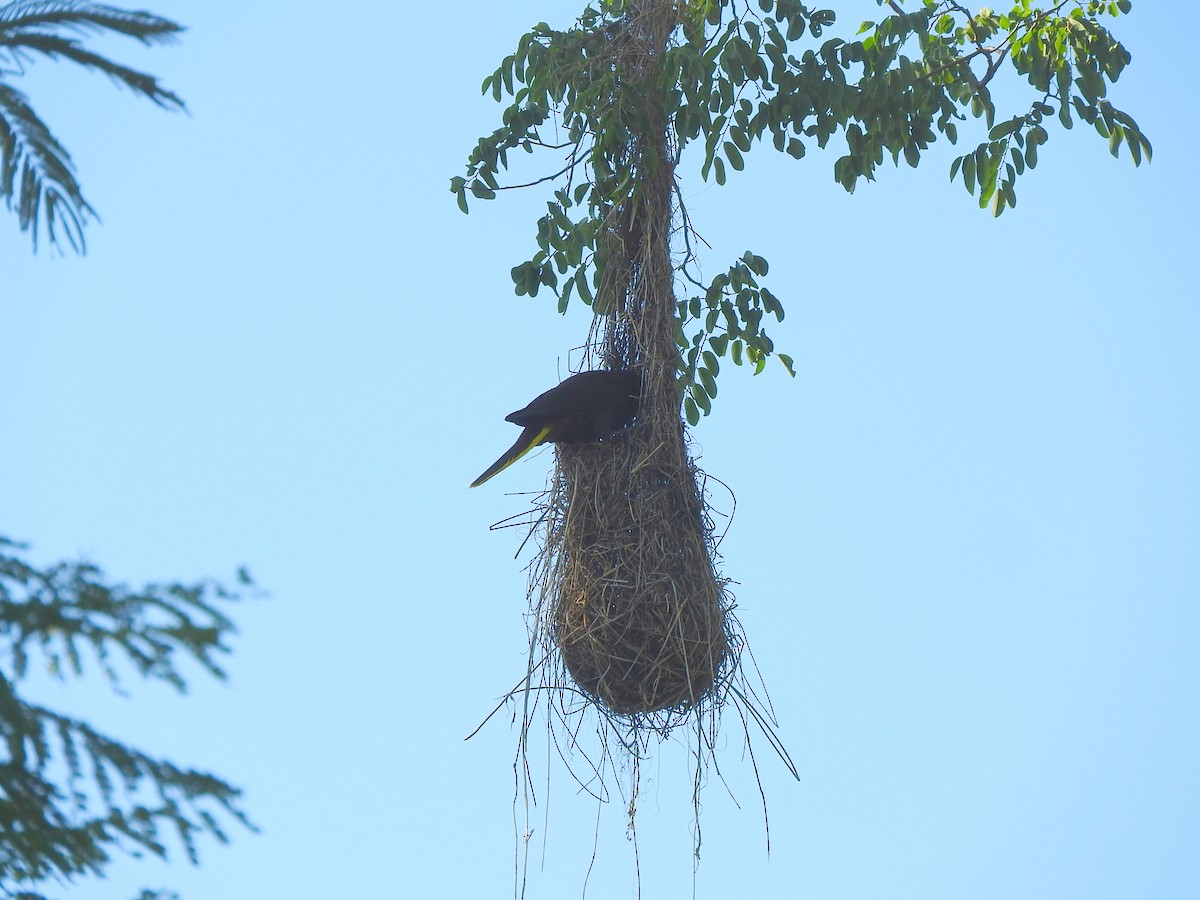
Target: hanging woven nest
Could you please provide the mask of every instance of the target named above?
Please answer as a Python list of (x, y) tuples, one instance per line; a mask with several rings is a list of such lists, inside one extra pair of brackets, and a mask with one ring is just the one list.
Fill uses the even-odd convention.
[[(610, 712), (624, 717), (660, 714), (657, 722), (680, 721), (701, 706), (736, 663), (730, 646), (740, 645), (727, 612), (727, 597), (714, 570), (711, 525), (688, 451), (680, 415), (676, 307), (670, 233), (673, 211), (673, 152), (656, 98), (658, 51), (674, 23), (672, 9), (659, 5), (651, 16), (637, 3), (608, 38), (607, 49), (630, 97), (644, 98), (644, 131), (625, 146), (625, 164), (639, 171), (640, 185), (606, 210), (597, 249), (596, 316), (586, 349), (587, 357), (606, 368), (640, 368), (643, 374), (642, 395), (635, 427), (602, 443), (559, 445), (541, 573), (540, 625), (551, 652), (556, 651), (574, 684)], [(605, 196), (621, 196), (615, 185), (604, 187)]]
[(577, 687), (619, 716), (667, 713), (662, 722), (700, 707), (735, 664), (739, 645), (722, 580), (715, 573), (711, 523), (687, 447), (680, 412), (673, 271), (669, 250), (671, 170), (663, 165), (648, 175), (638, 203), (613, 209), (606, 222), (605, 265), (587, 354), (613, 368), (641, 368), (643, 375), (642, 396), (635, 426), (601, 443), (559, 445), (539, 581), (541, 629)]
[(655, 451), (636, 430), (608, 444), (567, 446), (560, 452), (559, 463), (567, 493), (566, 516), (562, 525), (561, 574), (553, 607), (552, 637), (567, 670), (578, 686), (615, 713), (623, 715), (694, 709), (714, 688), (729, 656), (722, 591), (710, 560), (705, 513), (691, 467), (661, 446)]

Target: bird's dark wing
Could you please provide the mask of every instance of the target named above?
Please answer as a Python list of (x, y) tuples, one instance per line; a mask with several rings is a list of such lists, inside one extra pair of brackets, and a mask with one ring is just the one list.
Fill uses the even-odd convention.
[(631, 423), (639, 410), (641, 388), (641, 369), (615, 371), (600, 370), (581, 373), (570, 377), (554, 388), (540, 395), (524, 408), (507, 416), (505, 420), (521, 426), (525, 429), (513, 446), (472, 483), (471, 487), (479, 486), (518, 460), (536, 446), (545, 442), (568, 443), (604, 440)]
[(517, 461), (535, 447), (540, 444), (545, 442), (551, 430), (549, 425), (542, 426), (527, 426), (512, 447), (506, 452), (471, 484), (472, 488), (482, 484)]
[(632, 421), (637, 412), (641, 390), (641, 369), (614, 371), (599, 370), (581, 373), (570, 377), (555, 387), (538, 396), (525, 407), (509, 415), (505, 420), (522, 426), (543, 425), (568, 417), (586, 420), (602, 412), (606, 421), (615, 421), (615, 425), (608, 433), (575, 438), (575, 440), (600, 439)]

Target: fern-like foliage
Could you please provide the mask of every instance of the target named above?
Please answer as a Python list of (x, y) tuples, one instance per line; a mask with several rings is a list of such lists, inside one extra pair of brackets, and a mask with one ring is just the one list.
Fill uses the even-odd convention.
[(68, 244), (77, 254), (85, 250), (83, 227), (97, 214), (82, 194), (69, 153), (34, 111), (25, 94), (8, 83), (38, 57), (72, 61), (87, 69), (98, 71), (163, 108), (184, 109), (184, 103), (177, 95), (161, 86), (156, 78), (117, 63), (88, 49), (81, 38), (95, 32), (110, 32), (128, 36), (148, 45), (170, 40), (182, 30), (178, 24), (146, 12), (126, 10), (81, 0), (18, 0), (0, 5), (0, 195), (10, 212), (15, 210), (20, 228), (30, 233), (35, 251), (42, 231), (57, 250)]
[[(122, 673), (132, 670), (149, 679), (164, 681), (183, 693), (187, 684), (180, 663), (189, 659), (220, 679), (225, 676), (216, 656), (227, 653), (234, 624), (217, 606), (240, 596), (216, 583), (151, 585), (138, 591), (105, 584), (101, 570), (87, 563), (61, 563), (39, 570), (16, 555), (25, 548), (0, 536), (0, 897), (42, 898), (34, 889), (45, 880), (72, 881), (81, 876), (102, 874), (113, 851), (168, 856), (168, 836), (173, 834), (191, 861), (197, 861), (197, 836), (206, 833), (225, 843), (227, 837), (219, 819), (231, 819), (253, 829), (238, 805), (239, 790), (213, 775), (154, 758), (96, 730), (91, 724), (20, 697), (20, 687), (34, 661), (60, 680), (84, 675), (92, 664), (120, 691)], [(249, 587), (250, 577), (239, 571), (239, 584)]]

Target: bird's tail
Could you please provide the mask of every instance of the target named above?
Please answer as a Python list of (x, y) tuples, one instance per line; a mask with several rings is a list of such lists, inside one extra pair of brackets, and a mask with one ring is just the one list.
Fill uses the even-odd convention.
[(542, 442), (551, 430), (550, 426), (539, 428), (531, 426), (525, 428), (521, 435), (511, 448), (494, 463), (469, 486), (473, 488), (482, 484), (517, 461)]

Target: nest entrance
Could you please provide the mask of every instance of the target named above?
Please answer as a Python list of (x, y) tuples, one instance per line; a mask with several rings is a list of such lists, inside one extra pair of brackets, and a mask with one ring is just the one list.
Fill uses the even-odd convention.
[(551, 633), (566, 668), (578, 686), (620, 716), (670, 711), (683, 713), (698, 707), (714, 688), (730, 658), (722, 592), (709, 556), (705, 511), (690, 467), (668, 466), (644, 445), (636, 429), (605, 444), (560, 446), (558, 463), (566, 484), (567, 499), (560, 554), (561, 576), (552, 607)]

